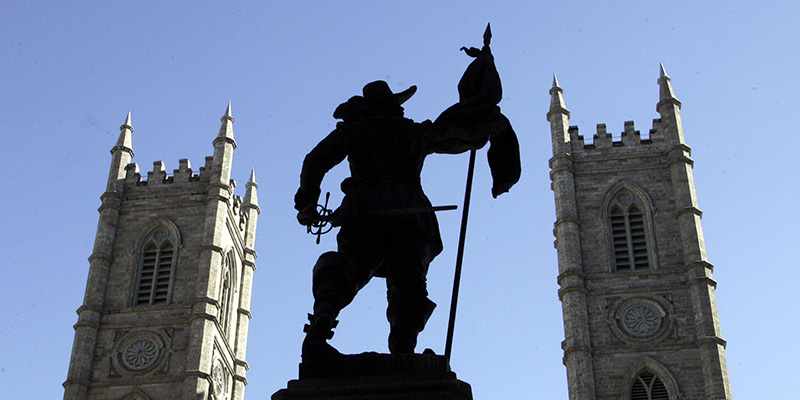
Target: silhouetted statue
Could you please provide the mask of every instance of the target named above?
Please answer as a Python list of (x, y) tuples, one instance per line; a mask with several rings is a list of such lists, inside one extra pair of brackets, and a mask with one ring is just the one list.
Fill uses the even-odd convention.
[(479, 148), (492, 141), (488, 156), (493, 178), (493, 197), (505, 192), (520, 178), (520, 169), (518, 139), (497, 105), (502, 97), (501, 83), (486, 39), (483, 49), (463, 49), (475, 59), (468, 67), (458, 85), (459, 102), (446, 110), (433, 123), (429, 120), (419, 123), (406, 119), (401, 105), (416, 92), (415, 86), (394, 94), (385, 81), (374, 81), (363, 87), (362, 95), (353, 97), (337, 107), (333, 116), (343, 121), (307, 155), (303, 164), (300, 187), (294, 198), (300, 224), (309, 226), (322, 219), (317, 210), (321, 181), (327, 172), (347, 157), (352, 175), (341, 183), (341, 188), (345, 195), (341, 206), (333, 215), (333, 225), (342, 226), (337, 236), (338, 251), (323, 253), (313, 269), (314, 306), (301, 352), (304, 360), (332, 356), (340, 353), (326, 342), (332, 337), (338, 313), (351, 302), (358, 291), (374, 276), (386, 278), (388, 306), (386, 314), (390, 324), (389, 349), (392, 354), (414, 353), (417, 339), (436, 305), (427, 297), (426, 276), (430, 261), (443, 250), (438, 223), (420, 183), (420, 175), (425, 157), (433, 153), (459, 153)]

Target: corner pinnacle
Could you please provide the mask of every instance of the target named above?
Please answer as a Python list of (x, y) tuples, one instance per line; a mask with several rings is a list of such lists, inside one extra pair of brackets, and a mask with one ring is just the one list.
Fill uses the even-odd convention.
[(127, 115), (125, 123), (122, 125), (129, 127), (131, 130), (132, 128), (131, 116), (131, 112), (130, 109)]
[(111, 151), (112, 154), (119, 150), (125, 151), (129, 153), (133, 156), (132, 141), (132, 135), (133, 129), (131, 120), (131, 111), (129, 111), (126, 118), (124, 124), (120, 126), (120, 134), (118, 140), (114, 146)]
[(215, 146), (221, 140), (231, 144), (235, 150), (236, 146), (236, 143), (234, 139), (233, 124), (235, 121), (231, 114), (231, 103), (229, 102), (226, 109), (225, 114), (220, 118), (221, 124), (217, 137), (213, 142)]
[(251, 173), (248, 184), (249, 183), (257, 184), (256, 183), (255, 176), (255, 172), (253, 167), (251, 170)]
[(229, 102), (226, 109), (225, 114), (221, 117), (221, 121), (224, 122), (227, 120), (229, 120), (232, 122), (234, 122), (234, 118), (232, 116), (231, 107), (231, 103), (229, 100)]
[(567, 116), (568, 119), (570, 112), (566, 107), (565, 102), (563, 96), (563, 89), (559, 87), (559, 83), (555, 74), (553, 74), (553, 85), (549, 92), (551, 94), (551, 98), (550, 107), (547, 116), (548, 122), (551, 116), (555, 114), (562, 114)]
[(659, 86), (659, 101), (656, 107), (660, 114), (662, 105), (672, 104), (676, 106), (680, 109), (681, 102), (676, 98), (671, 82), (671, 78), (667, 74), (662, 62), (660, 64), (660, 76), (657, 81)]
[(258, 205), (258, 201), (257, 192), (258, 185), (255, 181), (255, 174), (254, 167), (251, 171), (250, 179), (246, 184), (246, 191), (244, 199), (244, 204), (255, 209), (260, 214), (260, 209)]

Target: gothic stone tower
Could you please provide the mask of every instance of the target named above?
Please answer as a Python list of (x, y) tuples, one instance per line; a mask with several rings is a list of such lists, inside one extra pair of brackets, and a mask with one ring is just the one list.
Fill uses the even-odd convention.
[(551, 126), (553, 153), (550, 163), (557, 218), (554, 227), (559, 268), (559, 297), (562, 303), (565, 332), (563, 360), (567, 370), (570, 399), (672, 400), (677, 399), (731, 399), (731, 394), (716, 305), (712, 266), (707, 260), (700, 219), (702, 214), (697, 205), (689, 147), (684, 142), (679, 101), (675, 98), (669, 78), (662, 65), (659, 80), (660, 96), (657, 108), (661, 118), (655, 120), (648, 139), (642, 139), (631, 122), (626, 122), (620, 141), (614, 141), (603, 124), (598, 125), (593, 144), (585, 144), (576, 127), (568, 127), (569, 116), (556, 78), (551, 89), (551, 103), (547, 118)]
[(129, 164), (133, 155), (131, 137), (133, 130), (129, 113), (117, 143), (111, 151), (112, 159), (106, 190), (101, 197), (100, 215), (83, 305), (77, 310), (78, 318), (64, 398), (68, 400), (89, 399), (144, 400), (148, 399), (243, 400), (248, 365), (245, 360), (252, 281), (256, 256), (254, 245), (259, 210), (254, 172), (247, 183), (244, 201), (234, 194), (235, 183), (230, 177), (235, 142), (229, 103), (217, 138), (213, 141), (214, 153), (196, 175), (186, 159), (180, 160), (178, 169), (169, 177), (161, 161), (156, 162), (146, 181), (142, 181), (137, 164)]

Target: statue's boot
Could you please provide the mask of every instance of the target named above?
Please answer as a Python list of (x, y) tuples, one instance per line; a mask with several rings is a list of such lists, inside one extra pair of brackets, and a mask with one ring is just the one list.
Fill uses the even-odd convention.
[(336, 317), (341, 309), (349, 303), (355, 295), (355, 284), (352, 280), (352, 264), (347, 257), (337, 252), (327, 252), (320, 256), (314, 268), (312, 284), (314, 299), (314, 314), (309, 316), (310, 323), (303, 328), (306, 334), (302, 347), (302, 359), (334, 357), (341, 354), (326, 341), (333, 337), (333, 329), (338, 323)]
[(427, 297), (423, 297), (411, 302), (402, 302), (406, 304), (391, 304), (387, 310), (387, 319), (389, 320), (391, 329), (388, 340), (389, 349), (391, 354), (413, 354), (416, 346), (419, 333), (423, 330), (427, 322), (436, 306), (434, 302), (430, 301)]
[(337, 356), (341, 354), (326, 341), (333, 337), (333, 330), (339, 322), (329, 315), (317, 313), (308, 315), (310, 323), (304, 326), (304, 331), (307, 333), (302, 345), (302, 360), (328, 358)]

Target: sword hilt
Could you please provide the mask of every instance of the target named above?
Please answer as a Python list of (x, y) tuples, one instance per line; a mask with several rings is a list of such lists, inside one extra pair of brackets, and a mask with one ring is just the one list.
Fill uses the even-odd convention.
[(330, 196), (330, 192), (327, 192), (326, 195), (324, 205), (317, 205), (315, 210), (316, 216), (312, 220), (312, 222), (307, 225), (307, 233), (310, 233), (316, 236), (316, 244), (319, 245), (322, 235), (330, 232), (333, 226), (330, 222), (330, 215), (332, 214), (332, 210), (328, 208), (328, 203)]

